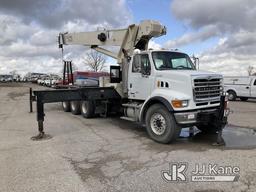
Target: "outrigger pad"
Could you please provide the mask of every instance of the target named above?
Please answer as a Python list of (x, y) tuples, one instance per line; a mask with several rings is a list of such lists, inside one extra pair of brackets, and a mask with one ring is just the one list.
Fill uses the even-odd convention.
[(217, 135), (217, 141), (212, 144), (214, 146), (224, 146), (225, 144), (225, 142), (222, 136), (222, 130), (218, 132)]
[(46, 135), (43, 131), (42, 133), (39, 133), (38, 135), (31, 137), (31, 140), (35, 141), (46, 140), (50, 139), (53, 137), (51, 135), (47, 134)]

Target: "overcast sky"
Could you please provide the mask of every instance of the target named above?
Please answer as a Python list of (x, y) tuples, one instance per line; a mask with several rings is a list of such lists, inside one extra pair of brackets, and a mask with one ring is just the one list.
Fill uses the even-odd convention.
[[(0, 0), (0, 74), (9, 72), (15, 70), (21, 73), (32, 72), (58, 72), (62, 71), (61, 54), (57, 46), (56, 38), (59, 32), (73, 32), (95, 30), (98, 28), (122, 28), (132, 23), (147, 19), (151, 19), (158, 20), (162, 23), (167, 26), (168, 32), (166, 36), (155, 39), (150, 43), (151, 47), (177, 48), (189, 54), (199, 56), (201, 69), (220, 72), (227, 75), (246, 75), (248, 66), (252, 65), (256, 67), (256, 0), (225, 0), (221, 1), (211, 0), (157, 0), (153, 1), (143, 0), (107, 0), (103, 1), (95, 0), (15, 0), (11, 1), (4, 0)], [(84, 53), (87, 49), (84, 47), (65, 46), (65, 58), (72, 60), (80, 70), (84, 70), (83, 57)], [(107, 63), (114, 63), (114, 60), (109, 59)]]

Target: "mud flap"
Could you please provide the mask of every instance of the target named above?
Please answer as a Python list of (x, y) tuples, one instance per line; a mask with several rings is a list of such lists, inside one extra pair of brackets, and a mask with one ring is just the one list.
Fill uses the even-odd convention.
[(215, 119), (217, 120), (216, 123), (218, 128), (217, 133), (217, 137), (216, 142), (211, 145), (217, 146), (221, 146), (225, 145), (225, 142), (222, 136), (223, 129), (224, 129), (227, 123), (227, 117), (225, 113), (226, 107), (227, 107), (226, 104), (227, 100), (226, 95), (222, 95), (220, 99), (220, 107), (218, 113), (218, 117)]

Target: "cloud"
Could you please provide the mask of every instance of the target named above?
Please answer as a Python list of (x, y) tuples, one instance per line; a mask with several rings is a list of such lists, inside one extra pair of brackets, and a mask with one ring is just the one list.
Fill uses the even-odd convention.
[(244, 76), (248, 75), (247, 70), (249, 66), (254, 66), (252, 67), (256, 68), (256, 66), (255, 62), (256, 56), (246, 57), (240, 57), (242, 56), (235, 57), (231, 55), (227, 54), (216, 55), (212, 54), (205, 54), (200, 56), (200, 69), (205, 70), (217, 72), (220, 72), (225, 75), (236, 76), (236, 75), (240, 76)]
[(158, 50), (162, 48), (162, 46), (154, 41), (155, 40), (150, 40), (148, 46), (149, 50), (150, 49)]
[(219, 33), (218, 29), (214, 26), (211, 25), (203, 28), (198, 32), (189, 33), (185, 34), (182, 36), (174, 40), (170, 40), (165, 43), (164, 46), (165, 47), (170, 49), (171, 48), (175, 48), (187, 45), (193, 43), (197, 42), (201, 42), (210, 38), (211, 37), (218, 35)]
[[(73, 32), (97, 30), (97, 28), (121, 28), (132, 22), (132, 15), (126, 4), (126, 0), (114, 0), (104, 1), (92, 0), (88, 1), (78, 0), (58, 0), (54, 1), (48, 0), (43, 1), (39, 0), (26, 0), (12, 1), (0, 0), (0, 31), (2, 35), (0, 37), (0, 73), (8, 73), (13, 70), (17, 70), (18, 72), (23, 74), (27, 72), (60, 72), (62, 67), (61, 58), (61, 53), (57, 45), (57, 37), (59, 32)], [(81, 46), (65, 46), (64, 58), (71, 60), (79, 66), (83, 67), (80, 63), (84, 53), (89, 48)]]
[(22, 75), (24, 75), (28, 72), (38, 72), (43, 73), (41, 72), (50, 73), (59, 73), (62, 69), (63, 68), (62, 64), (61, 59), (55, 59), (51, 57), (46, 56), (29, 58), (23, 57), (8, 58), (0, 56), (1, 63), (0, 67), (0, 71), (1, 73), (5, 73), (10, 72), (14, 70), (18, 73)]
[(177, 19), (182, 20), (190, 26), (197, 29), (206, 26), (210, 25), (214, 25), (218, 26), (220, 30), (224, 32), (229, 31), (233, 32), (241, 29), (245, 29), (250, 31), (254, 31), (256, 26), (255, 17), (256, 19), (256, 5), (255, 0), (225, 0), (221, 1), (205, 0), (189, 0), (191, 1), (183, 0), (174, 0), (171, 5), (171, 11)]
[(12, 16), (4, 15), (0, 15), (0, 34), (1, 32), (0, 39), (0, 45), (10, 44), (12, 42), (17, 40), (18, 39), (22, 39), (26, 40), (28, 38), (35, 32), (35, 28), (31, 28), (31, 27), (22, 23), (20, 19), (16, 17)]
[(255, 55), (256, 53), (256, 32), (242, 31), (240, 32), (239, 32), (229, 35), (229, 37), (219, 43), (217, 47), (210, 51), (211, 53), (220, 54), (224, 52), (226, 53), (233, 54), (235, 55), (233, 56), (245, 55), (249, 57), (249, 55)]
[(202, 69), (210, 69), (214, 71), (219, 71), (227, 75), (247, 75), (247, 70), (249, 66), (254, 66), (256, 69), (256, 32), (239, 32), (231, 35), (227, 38), (220, 39), (218, 44), (214, 47), (206, 51), (199, 56)]
[(256, 66), (256, 22), (254, 21), (256, 17), (256, 5), (255, 0), (227, 0), (223, 1), (203, 0), (192, 0), (188, 1), (184, 0), (174, 0), (171, 4), (171, 12), (176, 18), (185, 23), (186, 26), (192, 29), (196, 32), (186, 34), (174, 40), (167, 42), (166, 46), (182, 46), (197, 42), (202, 42), (211, 37), (215, 37), (219, 38), (219, 42), (208, 50), (205, 50), (199, 55), (201, 68), (204, 69), (216, 71), (231, 75), (247, 75), (247, 69), (249, 65)]
[(6, 14), (16, 15), (22, 18), (25, 23), (36, 22), (41, 25), (48, 28), (59, 28), (65, 24), (70, 21), (75, 22), (78, 20), (83, 20), (92, 25), (97, 24), (101, 24), (103, 23), (110, 26), (115, 27), (126, 24), (131, 18), (131, 15), (129, 11), (126, 7), (126, 2), (123, 0), (112, 0), (104, 1), (92, 0), (88, 1), (80, 0), (43, 0), (26, 0), (12, 1), (0, 0), (0, 11)]

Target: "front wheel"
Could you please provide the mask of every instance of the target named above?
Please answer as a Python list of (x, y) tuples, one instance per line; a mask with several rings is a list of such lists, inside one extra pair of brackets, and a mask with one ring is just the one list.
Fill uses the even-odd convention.
[(165, 143), (163, 144), (169, 143), (173, 141), (178, 138), (180, 134), (181, 128), (176, 122), (174, 117), (163, 105), (159, 104), (155, 104), (149, 108), (146, 114), (146, 128), (149, 135), (152, 139), (160, 143)]
[(233, 101), (235, 101), (237, 96), (235, 92), (231, 90), (229, 91), (228, 92), (228, 100)]

